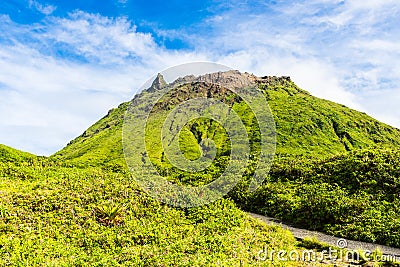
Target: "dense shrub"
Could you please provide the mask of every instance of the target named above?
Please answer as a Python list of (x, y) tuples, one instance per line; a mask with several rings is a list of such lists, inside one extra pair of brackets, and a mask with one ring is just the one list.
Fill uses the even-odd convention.
[(399, 203), (400, 190), (399, 186), (400, 176), (400, 152), (396, 150), (365, 150), (345, 154), (322, 160), (310, 160), (303, 158), (284, 158), (278, 159), (272, 169), (267, 182), (254, 193), (245, 195), (242, 199), (237, 198), (238, 192), (230, 195), (241, 202), (243, 208), (266, 215), (273, 216), (309, 229), (322, 231), (343, 237), (400, 247), (400, 214)]
[[(257, 253), (267, 244), (275, 250), (284, 249), (290, 250), (295, 249), (296, 242), (292, 235), (278, 227), (269, 227), (254, 220), (237, 208), (233, 202), (225, 199), (220, 200), (207, 206), (188, 209), (176, 209), (163, 205), (151, 198), (139, 188), (129, 175), (123, 172), (114, 172), (95, 167), (61, 167), (59, 162), (43, 159), (37, 159), (29, 163), (0, 163), (0, 266), (219, 266), (267, 266), (272, 263), (257, 260)], [(291, 262), (285, 264), (296, 266), (300, 264)]]

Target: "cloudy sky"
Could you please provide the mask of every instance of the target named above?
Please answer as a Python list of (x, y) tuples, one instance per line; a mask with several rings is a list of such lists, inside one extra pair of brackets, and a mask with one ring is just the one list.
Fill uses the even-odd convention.
[(58, 150), (121, 102), (129, 100), (147, 79), (163, 69), (178, 64), (196, 61), (212, 61), (259, 75), (289, 75), (301, 87), (320, 97), (332, 100), (368, 113), (382, 121), (400, 128), (400, 2), (396, 0), (341, 0), (266, 1), (210, 0), (194, 1), (84, 0), (2, 0), (0, 7), (0, 143), (41, 155), (50, 155)]

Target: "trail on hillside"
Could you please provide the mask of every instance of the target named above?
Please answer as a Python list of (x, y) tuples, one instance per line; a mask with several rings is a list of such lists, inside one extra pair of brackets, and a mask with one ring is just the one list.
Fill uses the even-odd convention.
[[(252, 217), (260, 220), (270, 225), (275, 224), (280, 226), (285, 229), (289, 230), (293, 234), (295, 238), (302, 239), (309, 237), (315, 237), (320, 241), (333, 246), (337, 246), (338, 240), (345, 240), (342, 238), (337, 237), (318, 232), (294, 227), (291, 225), (284, 223), (277, 219), (253, 213), (247, 213)], [(392, 247), (359, 241), (349, 240), (346, 239), (347, 244), (346, 248), (352, 250), (356, 250), (360, 249), (365, 251), (367, 250), (372, 252), (379, 248), (384, 255), (394, 256), (398, 258), (400, 257), (400, 249)]]

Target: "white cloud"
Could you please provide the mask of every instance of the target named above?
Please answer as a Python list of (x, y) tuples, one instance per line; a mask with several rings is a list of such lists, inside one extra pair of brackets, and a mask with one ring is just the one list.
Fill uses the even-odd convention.
[[(311, 0), (309, 1), (277, 2), (273, 4), (257, 5), (257, 8), (242, 9), (227, 7), (227, 11), (217, 14), (214, 19), (206, 19), (207, 26), (202, 26), (210, 31), (205, 38), (194, 33), (193, 42), (199, 44), (202, 50), (229, 51), (229, 56), (223, 55), (221, 62), (229, 64), (234, 67), (240, 65), (242, 69), (264, 74), (289, 75), (302, 87), (317, 96), (338, 102), (384, 119), (397, 113), (385, 108), (379, 112), (370, 105), (374, 100), (378, 106), (397, 91), (392, 91), (400, 82), (400, 54), (398, 37), (400, 30), (397, 26), (400, 16), (400, 1), (365, 1)], [(367, 102), (363, 96), (367, 91), (376, 92), (382, 90), (389, 92)], [(391, 120), (394, 126), (400, 127), (398, 120)]]
[[(7, 16), (0, 17), (0, 114), (8, 114), (0, 118), (0, 142), (39, 154), (52, 154), (105, 114), (109, 109), (130, 98), (146, 79), (155, 73), (173, 65), (196, 61), (215, 61), (243, 71), (253, 72), (257, 75), (289, 75), (299, 86), (317, 96), (335, 101), (363, 111), (400, 128), (398, 108), (399, 91), (394, 85), (400, 82), (399, 50), (396, 30), (383, 28), (386, 19), (395, 21), (396, 15), (391, 11), (397, 4), (393, 1), (367, 1), (363, 7), (351, 1), (327, 11), (327, 7), (340, 3), (326, 0), (273, 7), (270, 11), (262, 9), (253, 14), (236, 9), (234, 4), (226, 11), (205, 20), (202, 29), (207, 29), (207, 34), (194, 32), (187, 29), (157, 32), (161, 36), (180, 37), (192, 44), (193, 50), (169, 50), (158, 44), (151, 34), (138, 32), (135, 26), (125, 18), (109, 18), (77, 11), (66, 18), (48, 16), (44, 23), (27, 26), (15, 24)], [(374, 17), (361, 18), (373, 12), (365, 7), (376, 8)], [(60, 52), (68, 54), (67, 59), (59, 55)], [(360, 22), (365, 22), (363, 30), (360, 26)], [(389, 13), (389, 18), (380, 16)]]
[[(168, 66), (195, 60), (204, 60), (206, 57), (193, 52), (168, 51), (156, 44), (150, 35), (137, 32), (135, 27), (123, 18), (113, 20), (95, 15), (79, 12), (71, 15), (69, 19), (51, 18), (39, 33), (32, 31), (27, 31), (25, 26), (12, 23), (7, 17), (2, 17), (4, 31), (0, 38), (7, 38), (6, 32), (13, 32), (13, 37), (0, 45), (0, 64), (2, 68), (0, 74), (0, 114), (8, 114), (0, 117), (0, 142), (24, 150), (40, 154), (49, 155), (62, 148), (66, 143), (80, 134), (109, 110), (124, 101), (128, 101), (145, 80), (156, 72)], [(51, 51), (61, 44), (64, 50), (75, 54), (69, 60), (55, 56), (57, 51)], [(30, 39), (29, 44), (18, 40)], [(84, 56), (84, 62), (77, 59)], [(32, 28), (39, 27), (34, 24)]]
[[(135, 72), (140, 75), (149, 75), (148, 73), (132, 68), (110, 70), (60, 61), (44, 56), (26, 47), (0, 47), (0, 65), (3, 66), (0, 76), (1, 85), (0, 90), (0, 114), (8, 114), (0, 118), (1, 129), (22, 129), (12, 134), (12, 140), (7, 140), (11, 137), (7, 131), (0, 131), (0, 142), (22, 149), (28, 150), (40, 154), (47, 154), (52, 153), (66, 144), (68, 140), (74, 138), (99, 118), (104, 115), (107, 110), (121, 102), (130, 98), (133, 93), (133, 86), (140, 86), (141, 79), (131, 74)], [(32, 136), (30, 141), (26, 142), (26, 136), (32, 134), (23, 128), (41, 130), (41, 135)], [(44, 139), (47, 145), (35, 146), (41, 144)]]
[(355, 9), (378, 9), (386, 7), (397, 6), (398, 6), (398, 1), (396, 0), (365, 0), (361, 1), (357, 0), (347, 0), (345, 2), (348, 7), (354, 10)]
[(365, 92), (360, 95), (365, 107), (369, 113), (374, 114), (375, 118), (384, 122), (390, 125), (400, 125), (400, 109), (398, 108), (400, 101), (400, 88), (394, 88), (389, 90), (378, 90)]
[(79, 11), (72, 14), (70, 18), (61, 19), (57, 18), (53, 18), (48, 26), (48, 37), (56, 43), (68, 44), (75, 52), (87, 58), (92, 59), (94, 58), (100, 60), (100, 63), (115, 64), (123, 64), (125, 59), (133, 59), (145, 57), (151, 53), (157, 52), (158, 48), (150, 34), (141, 33), (136, 31), (136, 27), (134, 26), (124, 18), (110, 19), (99, 15), (89, 14)]
[(36, 9), (36, 10), (45, 15), (51, 15), (56, 9), (56, 7), (52, 5), (45, 5), (41, 4), (37, 1), (33, 0), (29, 0), (29, 7), (32, 8)]
[(220, 60), (220, 62), (229, 66), (233, 66), (241, 70), (251, 72), (259, 76), (270, 75), (274, 75), (281, 76), (290, 75), (293, 81), (300, 87), (308, 91), (315, 96), (340, 103), (352, 108), (364, 111), (364, 109), (357, 100), (356, 95), (344, 89), (341, 85), (334, 67), (313, 58), (298, 58), (291, 55), (272, 54), (268, 53), (268, 49), (259, 49), (250, 51), (242, 51), (228, 55)]
[(395, 0), (367, 0), (363, 1), (355, 0), (335, 1), (337, 0), (327, 1), (316, 0), (304, 2), (303, 6), (306, 8), (312, 5), (315, 9), (315, 11), (307, 16), (303, 13), (297, 14), (303, 17), (301, 22), (317, 25), (326, 24), (337, 30), (353, 30), (353, 34), (365, 35), (366, 34), (375, 33), (376, 27), (379, 27), (378, 23), (388, 21), (392, 17), (398, 17), (400, 9), (400, 3)]

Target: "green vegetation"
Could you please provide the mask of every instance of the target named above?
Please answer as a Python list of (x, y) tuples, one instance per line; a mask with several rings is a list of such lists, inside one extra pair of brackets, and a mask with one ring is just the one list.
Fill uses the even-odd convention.
[(329, 101), (317, 98), (300, 89), (292, 82), (285, 81), (277, 85), (271, 85), (263, 84), (260, 86), (266, 96), (270, 107), (273, 112), (276, 124), (277, 132), (277, 156), (292, 155), (299, 156), (301, 155), (313, 158), (320, 157), (327, 157), (359, 149), (374, 148), (394, 148), (400, 146), (400, 130), (380, 122), (363, 113), (348, 108), (342, 105)]
[[(398, 167), (399, 154), (391, 149), (400, 148), (400, 130), (379, 122), (365, 114), (335, 103), (314, 97), (289, 80), (276, 78), (259, 84), (260, 89), (266, 97), (274, 115), (277, 131), (277, 157), (264, 185), (252, 195), (247, 192), (247, 181), (252, 174), (256, 160), (249, 164), (246, 177), (230, 195), (241, 208), (276, 217), (308, 228), (355, 239), (395, 246), (400, 246), (398, 198), (399, 194), (398, 185), (399, 174)], [(72, 162), (95, 162), (103, 167), (112, 164), (123, 170), (122, 147), (120, 137), (124, 111), (127, 106), (126, 102), (105, 117), (56, 155)], [(181, 135), (181, 148), (188, 158), (196, 158), (198, 154), (198, 143), (206, 137), (211, 137), (216, 143), (219, 156), (212, 166), (205, 171), (194, 175), (174, 170), (163, 157), (161, 146), (153, 146), (153, 163), (159, 166), (160, 172), (169, 175), (169, 179), (179, 183), (197, 185), (210, 182), (222, 173), (228, 160), (230, 147), (223, 131), (216, 131), (216, 126), (211, 122), (199, 119), (188, 125)], [(226, 93), (214, 96), (229, 103), (240, 115), (245, 124), (252, 143), (256, 144), (258, 135), (252, 119), (252, 112), (239, 100)], [(179, 97), (172, 93), (163, 100), (156, 111), (160, 121), (153, 121), (156, 126), (162, 119), (164, 110), (168, 110), (183, 99), (193, 97), (187, 88), (179, 88)], [(251, 152), (256, 159), (260, 148), (254, 145)], [(204, 93), (205, 88), (199, 87), (197, 92)], [(146, 91), (136, 98), (146, 97)]]
[(318, 230), (339, 236), (349, 238), (393, 246), (400, 247), (400, 198), (400, 150), (361, 150), (323, 160), (292, 159), (282, 159), (277, 161), (272, 169), (268, 178), (268, 182), (261, 187), (253, 194), (248, 194), (245, 204), (246, 208), (258, 213), (273, 216), (313, 230)]
[(107, 115), (85, 131), (83, 134), (69, 143), (66, 148), (56, 153), (53, 157), (62, 159), (63, 160), (68, 159), (71, 164), (85, 166), (101, 166), (104, 168), (112, 168), (121, 170), (126, 168), (122, 147), (122, 127), (125, 113), (128, 103), (123, 103), (116, 109), (110, 110)]
[[(361, 112), (356, 111), (336, 103), (314, 97), (307, 92), (297, 87), (293, 82), (277, 78), (273, 81), (259, 84), (260, 89), (266, 97), (275, 119), (277, 134), (277, 157), (294, 155), (312, 157), (327, 157), (344, 153), (352, 150), (372, 148), (393, 148), (400, 147), (400, 130), (380, 122)], [(86, 162), (94, 166), (99, 165), (125, 165), (122, 149), (122, 128), (125, 112), (129, 103), (122, 103), (118, 108), (109, 111), (107, 115), (91, 127), (56, 154), (63, 159), (76, 163), (81, 161)], [(224, 100), (231, 105), (236, 105), (239, 110), (243, 103), (235, 98), (233, 103), (231, 97), (224, 92), (218, 92), (222, 95), (213, 95), (214, 98)], [(177, 103), (175, 94), (163, 99), (166, 104), (162, 107), (167, 109)], [(189, 99), (194, 97), (192, 91), (181, 89), (179, 99)], [(240, 118), (252, 125), (252, 112), (242, 112)], [(135, 101), (140, 103), (141, 99), (145, 99), (149, 93), (145, 91), (135, 97)], [(205, 136), (209, 135), (208, 131), (199, 127), (199, 131)], [(216, 144), (223, 147), (222, 140)], [(252, 135), (254, 131), (250, 130), (248, 134)], [(200, 88), (200, 93), (206, 89)], [(195, 144), (187, 144), (188, 147)], [(163, 109), (159, 109), (160, 114)], [(160, 156), (162, 151), (158, 151)]]
[[(312, 246), (315, 242), (297, 243), (291, 234), (277, 227), (268, 227), (251, 219), (240, 209), (276, 217), (303, 227), (349, 238), (400, 247), (400, 161), (400, 130), (379, 122), (365, 114), (335, 103), (314, 97), (287, 79), (273, 78), (260, 81), (259, 87), (267, 99), (276, 123), (277, 137), (276, 159), (263, 185), (253, 193), (248, 192), (248, 183), (254, 172), (260, 150), (258, 142), (260, 133), (252, 112), (242, 100), (216, 87), (213, 95), (233, 108), (240, 115), (250, 139), (251, 157), (242, 180), (226, 198), (201, 208), (175, 209), (159, 203), (143, 192), (128, 173), (122, 149), (122, 125), (129, 103), (123, 103), (50, 158), (41, 158), (0, 145), (0, 251), (2, 264), (22, 265), (111, 266), (125, 265), (138, 266), (254, 266), (272, 264), (256, 260), (256, 255), (265, 244), (276, 250)], [(208, 119), (196, 119), (187, 124), (179, 136), (179, 145), (185, 156), (192, 160), (200, 156), (200, 142), (207, 138), (214, 141), (217, 149), (217, 159), (203, 172), (192, 174), (181, 171), (171, 166), (164, 154), (155, 129), (149, 132), (148, 154), (160, 173), (179, 184), (199, 185), (208, 183), (218, 177), (226, 168), (232, 146), (224, 129), (215, 121)], [(185, 99), (193, 98), (193, 91), (182, 85), (178, 91), (163, 98), (153, 111), (154, 115), (148, 126), (151, 130), (162, 123), (168, 111)], [(197, 82), (196, 92), (201, 95), (209, 91), (209, 85)], [(150, 89), (138, 95), (133, 100), (140, 104), (152, 93)], [(297, 266), (302, 263), (276, 262), (274, 264)]]
[[(275, 226), (266, 226), (256, 221), (237, 208), (231, 200), (221, 200), (202, 208), (175, 209), (159, 203), (142, 192), (128, 174), (109, 171), (94, 167), (81, 168), (64, 166), (59, 162), (46, 159), (38, 159), (29, 162), (9, 163), (0, 163), (0, 266), (198, 266), (269, 266), (272, 262), (265, 262), (257, 260), (257, 254), (266, 244), (274, 249), (297, 249), (297, 243), (290, 233)], [(301, 263), (289, 262), (277, 264), (298, 267)]]
[(0, 143), (0, 162), (4, 162), (2, 163), (9, 162), (20, 162), (24, 161), (33, 160), (38, 157), (29, 153), (23, 152), (4, 145), (1, 145)]

